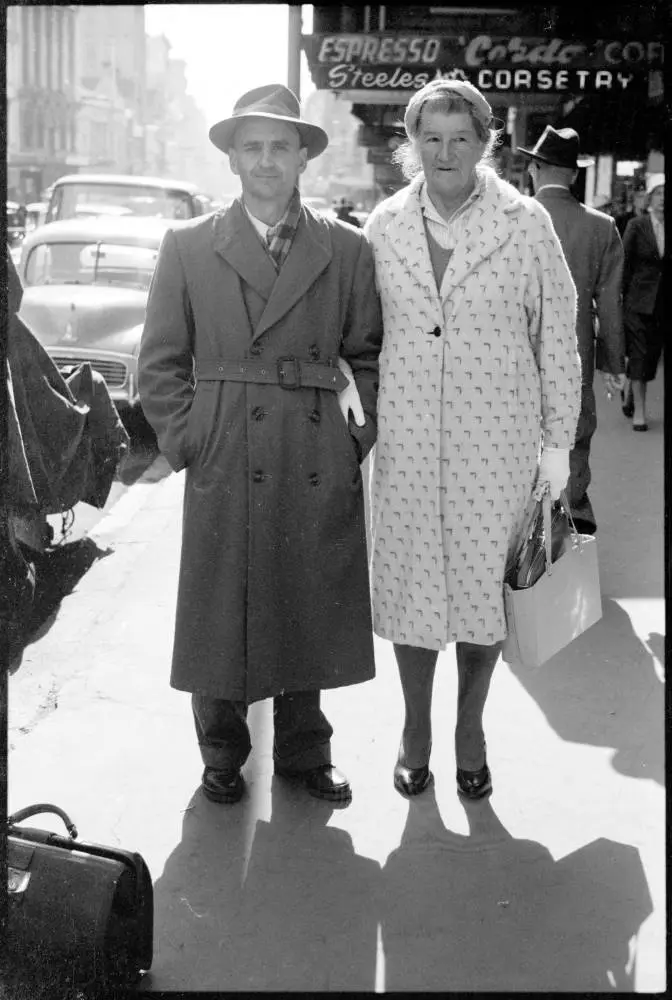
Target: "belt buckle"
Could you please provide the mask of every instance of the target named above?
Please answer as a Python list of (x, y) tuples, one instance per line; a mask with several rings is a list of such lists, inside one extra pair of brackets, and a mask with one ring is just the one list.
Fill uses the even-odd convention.
[(280, 358), (277, 362), (277, 369), (279, 384), (284, 389), (298, 389), (301, 385), (301, 374), (300, 361), (293, 357)]

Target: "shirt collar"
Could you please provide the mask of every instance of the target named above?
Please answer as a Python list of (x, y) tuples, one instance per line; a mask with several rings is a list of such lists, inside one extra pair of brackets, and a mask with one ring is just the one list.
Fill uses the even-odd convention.
[(535, 194), (538, 195), (542, 191), (546, 189), (559, 189), (565, 191), (569, 191), (569, 189), (566, 185), (549, 183), (543, 185), (539, 187)]
[(434, 205), (428, 193), (426, 181), (423, 181), (420, 191), (420, 203), (423, 214), (432, 221), (444, 226), (448, 225), (460, 214), (473, 204), (483, 193), (485, 189), (485, 178), (478, 173), (474, 189), (464, 202), (459, 207), (448, 220), (442, 217)]
[(281, 218), (272, 227), (257, 218), (250, 212), (243, 199), (242, 203), (245, 211), (253, 226), (263, 239), (265, 239), (269, 230), (270, 229), (274, 229), (282, 224), (285, 220), (289, 211), (289, 207)]

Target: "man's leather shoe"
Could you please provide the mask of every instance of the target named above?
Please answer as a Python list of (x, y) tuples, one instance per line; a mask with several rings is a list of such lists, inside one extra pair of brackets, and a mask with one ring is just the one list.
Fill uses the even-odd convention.
[(350, 801), (352, 793), (348, 780), (332, 764), (326, 764), (307, 770), (298, 771), (282, 767), (281, 765), (275, 764), (274, 769), (275, 774), (303, 787), (314, 797), (330, 801)]
[(419, 794), (427, 788), (431, 783), (433, 779), (433, 775), (429, 768), (429, 765), (425, 765), (419, 768), (409, 768), (397, 762), (394, 769), (393, 779), (395, 788), (402, 794), (408, 796), (414, 796)]
[(244, 780), (239, 770), (221, 770), (210, 767), (206, 767), (203, 774), (202, 783), (203, 794), (212, 802), (231, 804), (240, 800), (244, 792), (245, 785)]

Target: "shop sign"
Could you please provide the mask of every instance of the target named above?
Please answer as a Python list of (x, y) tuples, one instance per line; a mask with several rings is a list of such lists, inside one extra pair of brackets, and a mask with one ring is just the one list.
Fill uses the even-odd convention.
[(491, 36), (483, 34), (469, 38), (465, 37), (364, 34), (303, 36), (313, 81), (319, 89), (384, 91), (419, 89), (431, 80), (439, 78), (465, 78), (482, 90), (526, 92), (582, 92), (621, 91), (647, 80), (649, 69), (663, 63), (663, 44), (657, 41), (643, 42), (636, 40), (583, 42), (574, 40)]

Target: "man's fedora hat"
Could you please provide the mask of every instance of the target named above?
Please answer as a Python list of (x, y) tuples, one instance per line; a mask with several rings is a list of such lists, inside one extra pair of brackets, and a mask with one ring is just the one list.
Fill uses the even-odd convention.
[(284, 121), (295, 126), (300, 134), (302, 146), (306, 146), (308, 159), (312, 159), (324, 151), (330, 141), (327, 133), (321, 128), (300, 118), (300, 104), (295, 94), (288, 88), (280, 84), (272, 84), (253, 89), (240, 97), (235, 105), (231, 116), (216, 123), (209, 129), (209, 138), (215, 146), (224, 152), (228, 152), (233, 140), (236, 127), (244, 119), (255, 117)]
[(590, 157), (579, 157), (579, 137), (577, 132), (571, 128), (554, 129), (551, 125), (547, 125), (543, 133), (532, 150), (518, 147), (519, 152), (533, 159), (552, 165), (575, 169), (588, 166), (594, 163), (594, 159)]

